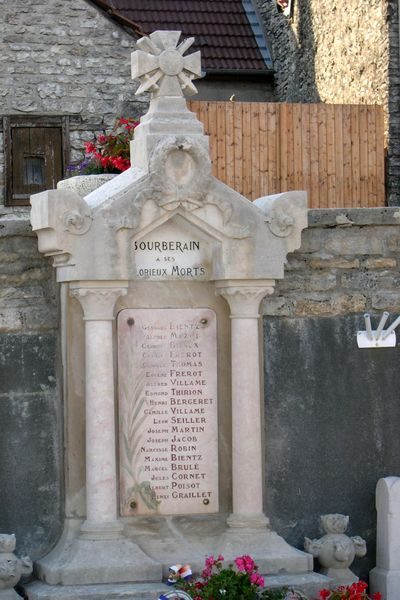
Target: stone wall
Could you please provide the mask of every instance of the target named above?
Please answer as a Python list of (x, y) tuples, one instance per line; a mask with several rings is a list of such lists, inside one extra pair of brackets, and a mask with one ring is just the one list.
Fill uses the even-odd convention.
[(399, 139), (400, 123), (399, 102), (400, 96), (398, 6), (397, 0), (371, 0), (367, 2), (334, 0), (323, 5), (317, 0), (292, 0), (293, 12), (291, 20), (278, 11), (275, 0), (257, 0), (266, 28), (267, 37), (272, 47), (275, 70), (276, 92), (279, 101), (292, 102), (322, 102), (340, 104), (383, 104), (386, 116), (386, 139), (388, 150), (388, 204), (398, 205), (400, 200), (397, 182), (400, 174), (400, 150)]
[(61, 532), (62, 460), (62, 413), (59, 370), (60, 362), (58, 335), (58, 291), (54, 278), (54, 270), (50, 261), (38, 253), (36, 236), (32, 233), (27, 220), (4, 216), (0, 221), (0, 425), (0, 532), (17, 534), (18, 552), (30, 554), (33, 559), (43, 555), (55, 544)]
[[(144, 112), (143, 103), (147, 103), (147, 97), (135, 97), (134, 92), (137, 86), (131, 79), (130, 68), (130, 55), (135, 45), (134, 37), (126, 32), (87, 0), (33, 0), (28, 3), (22, 0), (16, 0), (12, 3), (1, 0), (2, 18), (0, 24), (0, 36), (2, 40), (2, 60), (0, 68), (0, 115), (68, 115), (70, 134), (70, 162), (76, 162), (82, 158), (82, 141), (92, 139), (94, 132), (100, 132), (112, 124), (116, 116), (138, 116)], [(2, 139), (0, 139), (0, 192), (4, 186), (4, 160)]]
[(400, 439), (396, 432), (400, 418), (400, 406), (398, 402), (400, 347), (380, 349), (357, 349), (356, 332), (365, 329), (363, 314), (368, 310), (375, 330), (383, 310), (391, 312), (388, 324), (400, 313), (399, 271), (400, 247), (400, 210), (393, 208), (384, 209), (334, 210), (313, 210), (309, 212), (309, 229), (303, 232), (301, 249), (289, 256), (284, 280), (278, 282), (274, 295), (264, 301), (266, 457), (268, 468), (266, 475), (266, 512), (270, 517), (274, 528), (293, 545), (302, 548), (304, 536), (319, 537), (318, 518), (321, 514), (337, 512), (350, 515), (350, 535), (362, 535), (367, 541), (368, 555), (355, 561), (355, 571), (364, 579), (375, 564), (375, 538), (376, 534), (375, 487), (379, 478), (400, 473)]

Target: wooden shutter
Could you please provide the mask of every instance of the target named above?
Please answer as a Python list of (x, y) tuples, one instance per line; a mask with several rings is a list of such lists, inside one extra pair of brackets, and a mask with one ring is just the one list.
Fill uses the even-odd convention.
[(31, 195), (47, 189), (54, 189), (58, 181), (63, 178), (63, 165), (64, 161), (63, 144), (63, 126), (46, 126), (42, 124), (34, 125), (30, 123), (25, 125), (21, 120), (14, 124), (11, 120), (8, 125), (6, 136), (7, 171), (6, 178), (6, 205), (29, 205), (29, 199)]

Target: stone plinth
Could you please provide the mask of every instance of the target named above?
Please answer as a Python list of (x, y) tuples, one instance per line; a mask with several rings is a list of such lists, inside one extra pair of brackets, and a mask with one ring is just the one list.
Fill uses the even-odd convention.
[(399, 598), (400, 582), (400, 478), (396, 477), (388, 477), (379, 479), (376, 490), (377, 526), (377, 541), (376, 566), (370, 573), (370, 587), (372, 592), (379, 592), (383, 595), (383, 600), (396, 600)]

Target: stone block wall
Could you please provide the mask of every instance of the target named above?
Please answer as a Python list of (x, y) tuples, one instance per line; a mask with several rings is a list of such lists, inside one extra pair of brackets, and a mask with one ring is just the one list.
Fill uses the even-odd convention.
[(368, 555), (354, 563), (354, 569), (364, 580), (375, 563), (376, 522), (375, 487), (379, 478), (400, 473), (400, 439), (396, 432), (400, 419), (400, 405), (398, 400), (400, 347), (377, 349), (358, 349), (356, 339), (357, 330), (365, 330), (363, 314), (369, 312), (375, 330), (384, 309), (390, 312), (389, 324), (400, 314), (400, 210), (393, 208), (382, 209), (330, 210), (313, 210), (309, 212), (309, 228), (303, 232), (301, 248), (289, 256), (284, 279), (277, 283), (274, 295), (264, 301), (265, 389), (266, 457), (266, 511), (275, 529), (296, 547), (303, 548), (304, 536), (319, 537), (318, 518), (322, 514), (339, 512), (350, 516), (350, 535), (360, 535), (367, 540)]
[(52, 264), (37, 251), (37, 237), (32, 233), (28, 220), (4, 216), (0, 221), (0, 422), (1, 426), (0, 445), (0, 532), (17, 534), (18, 552), (30, 554), (33, 559), (43, 555), (56, 543), (61, 532), (62, 488), (62, 417), (59, 338), (58, 327), (58, 290)]
[(275, 71), (276, 94), (280, 102), (322, 102), (338, 104), (379, 104), (384, 106), (386, 118), (386, 140), (388, 151), (387, 193), (389, 205), (399, 205), (400, 199), (397, 182), (400, 174), (400, 120), (399, 37), (398, 0), (371, 0), (367, 2), (334, 0), (323, 4), (317, 0), (294, 0), (292, 17), (288, 18), (278, 11), (275, 0), (256, 0), (265, 24), (267, 37), (272, 47)]
[[(114, 22), (87, 0), (33, 0), (28, 3), (21, 0), (16, 0), (12, 3), (1, 0), (2, 18), (0, 24), (0, 36), (2, 40), (2, 60), (0, 68), (0, 131), (3, 115), (49, 115), (68, 115), (69, 126), (70, 162), (76, 162), (82, 159), (83, 141), (92, 139), (95, 132), (101, 132), (112, 125), (116, 116), (138, 116), (146, 112), (143, 106), (147, 101), (147, 97), (135, 97), (134, 92), (138, 85), (131, 80), (130, 67), (130, 55), (135, 45), (135, 38)], [(4, 202), (3, 197), (4, 179), (4, 145), (0, 138), (0, 207)]]

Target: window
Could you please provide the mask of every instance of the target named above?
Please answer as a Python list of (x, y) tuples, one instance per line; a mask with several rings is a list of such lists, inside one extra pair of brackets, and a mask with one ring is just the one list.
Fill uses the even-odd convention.
[(6, 194), (5, 203), (9, 206), (16, 206), (29, 205), (30, 195), (48, 189), (54, 189), (58, 181), (63, 178), (65, 165), (67, 164), (66, 144), (67, 136), (67, 121), (65, 117), (29, 117), (10, 116), (4, 118), (5, 160), (6, 169), (5, 174)]

